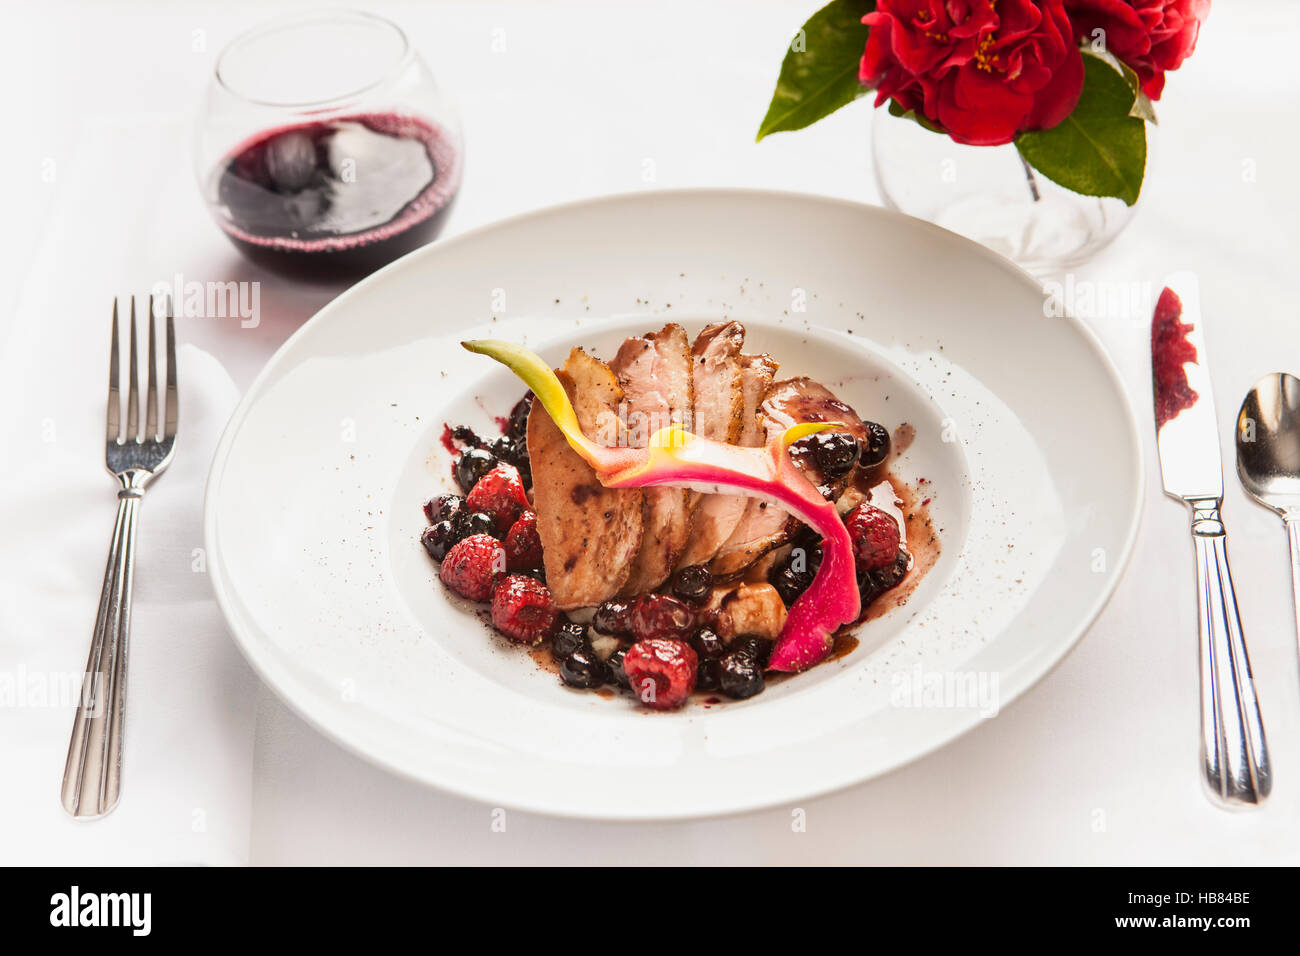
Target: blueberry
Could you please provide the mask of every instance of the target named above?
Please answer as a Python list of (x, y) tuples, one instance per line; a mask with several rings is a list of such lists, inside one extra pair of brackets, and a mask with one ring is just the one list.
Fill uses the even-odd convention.
[(452, 546), (460, 540), (456, 533), (456, 527), (452, 521), (442, 520), (425, 529), (421, 536), (421, 542), (431, 557), (436, 561), (442, 561)]
[(746, 699), (764, 691), (764, 677), (762, 668), (754, 657), (742, 651), (733, 651), (722, 658), (719, 664), (719, 687), (723, 694), (734, 699)]
[(711, 593), (712, 585), (712, 575), (705, 565), (696, 564), (682, 568), (673, 576), (671, 587), (674, 595), (692, 604), (699, 605), (707, 602)]
[(466, 509), (462, 509), (453, 520), (459, 538), (464, 538), (474, 534), (488, 534), (494, 537), (498, 536), (496, 524), (492, 516), (482, 512), (471, 512)]
[(499, 460), (515, 466), (526, 486), (531, 484), (531, 473), (530, 462), (527, 452), (526, 445), (507, 436), (502, 436), (493, 443), (490, 450), (493, 455)]
[(467, 426), (459, 425), (452, 428), (451, 433), (453, 439), (463, 444), (476, 448), (482, 449), (487, 447), (488, 443), (481, 438), (477, 433)]
[(892, 564), (878, 570), (858, 572), (857, 579), (861, 602), (864, 606), (884, 592), (897, 585), (906, 574), (909, 560), (908, 553), (900, 549), (898, 556)]
[(701, 660), (715, 660), (721, 658), (727, 651), (726, 646), (715, 632), (708, 628), (700, 628), (691, 638), (689, 642)]
[(748, 655), (752, 658), (762, 667), (766, 667), (773, 647), (773, 641), (757, 635), (740, 635), (733, 642), (732, 646), (735, 651)]
[(865, 425), (867, 434), (865, 440), (861, 442), (858, 463), (860, 467), (867, 469), (876, 467), (883, 463), (889, 455), (891, 447), (891, 442), (888, 430), (878, 423), (868, 421)]
[(629, 617), (630, 607), (629, 603), (618, 601), (607, 601), (598, 606), (592, 621), (593, 628), (602, 633), (618, 636), (629, 636), (631, 632)]
[(512, 574), (519, 575), (532, 578), (544, 584), (546, 583), (546, 577), (544, 568), (540, 568), (517, 569), (510, 572)]
[(773, 567), (769, 574), (769, 582), (774, 586), (786, 606), (792, 605), (805, 590), (808, 584), (803, 578), (792, 570), (788, 563), (782, 563)]
[(454, 494), (441, 494), (430, 499), (424, 504), (423, 509), (426, 516), (430, 523), (435, 523), (447, 520), (452, 520), (464, 504), (464, 498)]
[(808, 537), (801, 537), (797, 539), (789, 554), (773, 566), (769, 573), (769, 581), (776, 589), (784, 602), (788, 605), (792, 604), (811, 584), (821, 563), (821, 551), (820, 544), (813, 544)]
[(707, 659), (701, 659), (697, 665), (696, 689), (700, 691), (713, 691), (719, 689), (720, 685), (721, 667), (719, 660)]
[(605, 681), (605, 668), (603, 664), (587, 644), (574, 651), (560, 663), (560, 675), (563, 682), (572, 687), (586, 689), (600, 686)]
[(587, 642), (587, 631), (584, 625), (569, 620), (561, 624), (552, 638), (551, 646), (554, 656), (561, 660), (566, 659)]
[(498, 464), (496, 457), (486, 450), (479, 448), (469, 448), (463, 452), (455, 467), (456, 478), (463, 491), (468, 494), (480, 478)]
[(859, 444), (854, 436), (845, 432), (823, 432), (809, 437), (813, 443), (815, 460), (819, 469), (824, 477), (829, 480), (840, 478), (854, 466), (859, 456)]
[(629, 687), (629, 681), (624, 668), (624, 661), (628, 648), (619, 646), (604, 663), (612, 682), (623, 687)]
[(513, 406), (509, 416), (506, 433), (508, 436), (522, 441), (526, 433), (527, 422), (533, 399), (533, 393), (530, 391)]

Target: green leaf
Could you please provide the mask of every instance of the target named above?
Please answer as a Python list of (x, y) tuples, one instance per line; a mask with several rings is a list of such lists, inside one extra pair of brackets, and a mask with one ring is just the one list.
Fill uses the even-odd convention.
[(1158, 125), (1152, 102), (1141, 89), (1140, 79), (1134, 70), (1106, 50), (1093, 47), (1085, 49), (1085, 55), (1091, 55), (1099, 58), (1111, 65), (1113, 69), (1121, 73), (1132, 90), (1135, 98), (1128, 114)]
[(1081, 97), (1073, 112), (1061, 123), (1052, 129), (1022, 133), (1015, 141), (1018, 150), (1030, 165), (1049, 179), (1077, 193), (1093, 196), (1119, 198), (1131, 207), (1140, 195), (1146, 164), (1146, 141), (1144, 120), (1132, 115), (1135, 95), (1126, 78), (1102, 58), (1084, 53), (1085, 78)]
[(887, 109), (892, 116), (911, 120), (931, 132), (946, 133), (943, 129), (925, 117), (912, 110), (905, 110), (897, 101), (890, 99)]
[(792, 42), (783, 61), (778, 81), (767, 112), (758, 131), (758, 141), (771, 133), (805, 128), (867, 92), (858, 81), (858, 68), (869, 30), (861, 21), (863, 16), (875, 9), (875, 0), (832, 0), (805, 23)]

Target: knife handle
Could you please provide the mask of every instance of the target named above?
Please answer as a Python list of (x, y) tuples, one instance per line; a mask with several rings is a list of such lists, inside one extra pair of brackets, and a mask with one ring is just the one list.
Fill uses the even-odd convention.
[(1261, 804), (1271, 790), (1271, 772), (1265, 737), (1235, 595), (1226, 548), (1226, 537), (1217, 499), (1189, 500), (1192, 510), (1191, 530), (1195, 545), (1198, 588), (1199, 657), (1203, 771), (1212, 797), (1223, 806), (1234, 808)]

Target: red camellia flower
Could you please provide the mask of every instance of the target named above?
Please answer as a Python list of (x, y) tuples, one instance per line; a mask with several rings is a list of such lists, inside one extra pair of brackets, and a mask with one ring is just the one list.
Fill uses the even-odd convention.
[(1158, 99), (1163, 90), (1165, 71), (1176, 69), (1193, 52), (1201, 23), (1209, 16), (1210, 0), (1064, 0), (1077, 39), (1085, 43), (1102, 42), (1107, 50), (1134, 70), (1140, 78), (1143, 91), (1152, 99)]
[(1084, 74), (1082, 58), (1061, 0), (879, 0), (876, 10), (862, 19), (871, 28), (859, 71), (860, 82), (877, 90), (877, 107), (891, 98), (942, 127), (956, 142), (974, 145), (1000, 145), (1011, 141), (1020, 131), (1055, 127), (1074, 109), (1080, 95)]

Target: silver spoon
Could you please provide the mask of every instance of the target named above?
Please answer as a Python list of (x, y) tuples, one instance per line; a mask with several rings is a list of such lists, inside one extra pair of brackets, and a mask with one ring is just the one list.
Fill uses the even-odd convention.
[(1283, 518), (1289, 537), (1293, 590), (1297, 623), (1297, 637), (1300, 641), (1300, 379), (1287, 373), (1273, 373), (1260, 379), (1245, 397), (1238, 416), (1236, 430), (1237, 468), (1240, 480), (1246, 491), (1261, 504), (1276, 512)]

